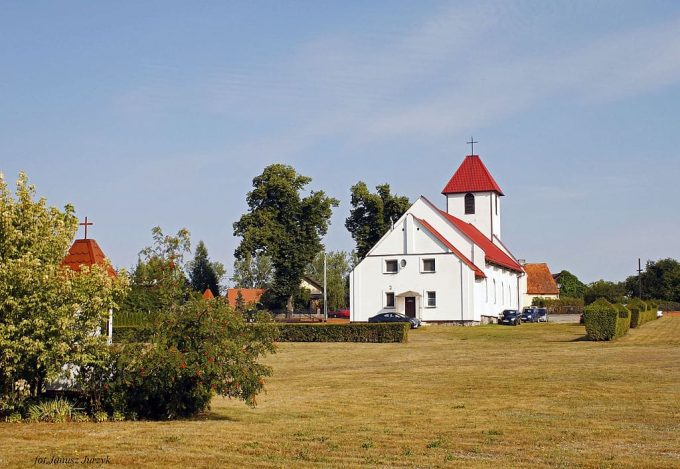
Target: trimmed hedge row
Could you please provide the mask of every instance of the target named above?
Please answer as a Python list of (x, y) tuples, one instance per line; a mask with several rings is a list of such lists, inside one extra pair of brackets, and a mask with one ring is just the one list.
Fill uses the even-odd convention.
[(280, 332), (277, 341), (282, 342), (360, 342), (383, 343), (407, 342), (410, 323), (361, 323), (339, 324), (298, 324), (282, 323), (277, 325)]
[(113, 326), (113, 343), (119, 343), (146, 342), (150, 339), (152, 331), (148, 328), (137, 326)]
[(585, 308), (584, 315), (584, 322), (588, 339), (597, 341), (602, 340), (612, 340), (626, 334), (629, 330), (631, 317), (630, 313), (625, 306), (618, 304), (612, 304), (603, 299), (599, 299)]
[(657, 310), (652, 310), (642, 311), (634, 308), (630, 310), (631, 312), (631, 319), (630, 328), (636, 328), (647, 322), (657, 319)]

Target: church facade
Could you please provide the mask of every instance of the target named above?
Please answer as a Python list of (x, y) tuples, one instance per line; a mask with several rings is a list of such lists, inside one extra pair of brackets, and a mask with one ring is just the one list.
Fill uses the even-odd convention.
[(467, 155), (442, 192), (446, 199), (445, 209), (441, 209), (424, 197), (419, 198), (369, 252), (350, 274), (350, 308), (352, 321), (367, 321), (369, 317), (386, 312), (397, 312), (429, 322), (476, 324), (493, 321), (505, 309), (522, 309), (523, 303), (524, 269), (501, 240), (501, 198), (504, 194), (478, 155)]

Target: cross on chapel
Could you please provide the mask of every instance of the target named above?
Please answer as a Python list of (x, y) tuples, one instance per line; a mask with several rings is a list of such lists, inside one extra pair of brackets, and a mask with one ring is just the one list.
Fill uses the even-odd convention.
[(469, 142), (466, 142), (466, 143), (471, 145), (471, 155), (474, 155), (474, 145), (475, 143), (479, 143), (478, 141), (474, 141), (473, 137), (471, 135), (471, 138)]
[(91, 222), (88, 223), (88, 218), (86, 215), (84, 223), (79, 223), (80, 226), (84, 226), (84, 239), (87, 239), (87, 230), (88, 226), (92, 226), (94, 224)]

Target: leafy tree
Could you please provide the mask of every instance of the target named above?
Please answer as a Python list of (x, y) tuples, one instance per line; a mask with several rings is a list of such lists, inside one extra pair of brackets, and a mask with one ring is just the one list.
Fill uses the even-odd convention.
[(556, 275), (557, 282), (560, 287), (560, 296), (572, 298), (583, 298), (586, 290), (586, 285), (582, 282), (573, 274), (566, 270), (563, 270)]
[(207, 249), (203, 241), (198, 242), (195, 252), (194, 259), (188, 263), (187, 267), (189, 274), (189, 281), (192, 289), (202, 293), (209, 288), (216, 298), (220, 295), (219, 283), (225, 272), (224, 266), (218, 262), (210, 262)]
[(351, 188), (351, 207), (350, 215), (346, 220), (345, 225), (356, 243), (356, 251), (359, 258), (363, 259), (370, 250), (389, 229), (392, 223), (400, 218), (410, 206), (409, 198), (391, 194), (389, 183), (376, 186), (376, 194), (371, 193), (364, 182), (360, 181)]
[(100, 359), (106, 348), (106, 337), (93, 333), (108, 319), (108, 309), (114, 307), (125, 291), (126, 276), (123, 271), (116, 277), (108, 275), (107, 266), (83, 267), (79, 273), (61, 265), (75, 234), (78, 222), (71, 205), (66, 205), (63, 211), (48, 206), (44, 198), (35, 201), (36, 188), (29, 184), (25, 174), (21, 173), (16, 185), (16, 200), (9, 191), (4, 179), (0, 174), (0, 411), (13, 392), (17, 382), (27, 383), (33, 396), (40, 395), (48, 382), (61, 375), (63, 365), (85, 366)]
[[(350, 269), (350, 254), (343, 251), (327, 252), (327, 298), (329, 311), (336, 310), (347, 307), (348, 291), (347, 279)], [(324, 268), (324, 253), (322, 252), (317, 254), (313, 262), (308, 266), (307, 275), (312, 279), (323, 286)]]
[(333, 207), (338, 206), (338, 200), (327, 196), (323, 191), (311, 191), (305, 198), (299, 193), (311, 182), (311, 178), (300, 175), (290, 165), (274, 164), (265, 168), (262, 174), (253, 179), (253, 190), (247, 194), (248, 211), (234, 225), (234, 235), (243, 238), (235, 253), (235, 257), (242, 260), (247, 253), (253, 256), (265, 254), (271, 258), (274, 271), (273, 282), (270, 292), (275, 301), (282, 306), (285, 304), (289, 312), (293, 310), (293, 295), (299, 288), (301, 279), (307, 266), (322, 248), (321, 239), (327, 232)]
[(584, 295), (584, 299), (586, 304), (592, 303), (596, 300), (602, 298), (611, 303), (622, 303), (625, 292), (622, 284), (603, 280), (599, 280), (588, 285)]
[[(671, 258), (667, 258), (656, 261), (648, 261), (645, 270), (641, 275), (642, 285), (642, 295), (644, 299), (659, 299), (676, 302), (680, 302), (680, 262)], [(627, 277), (625, 283), (626, 292), (630, 295), (636, 297), (640, 297), (639, 279), (637, 275)]]
[(259, 288), (266, 289), (271, 285), (273, 273), (273, 268), (271, 258), (264, 254), (253, 256), (248, 252), (245, 252), (241, 259), (237, 258), (234, 262), (234, 272), (231, 278), (236, 288)]
[(157, 226), (152, 229), (153, 245), (140, 250), (138, 262), (131, 275), (131, 290), (123, 306), (124, 311), (137, 312), (145, 312), (153, 315), (163, 312), (169, 312), (185, 301), (189, 291), (189, 283), (184, 273), (184, 255), (190, 251), (190, 232), (185, 228), (180, 229), (175, 236), (171, 235), (164, 235), (161, 228)]

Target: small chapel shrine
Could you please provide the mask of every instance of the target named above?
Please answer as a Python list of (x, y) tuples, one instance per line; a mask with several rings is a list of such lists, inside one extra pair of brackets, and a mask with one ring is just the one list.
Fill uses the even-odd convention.
[(418, 199), (369, 252), (350, 274), (350, 308), (352, 321), (366, 321), (372, 316), (387, 312), (397, 312), (429, 322), (476, 324), (494, 321), (504, 309), (521, 309), (525, 287), (524, 272), (521, 265), (501, 240), (501, 198), (504, 194), (478, 155), (470, 154), (462, 162), (442, 191), (446, 201), (445, 209), (441, 209), (422, 195)]

